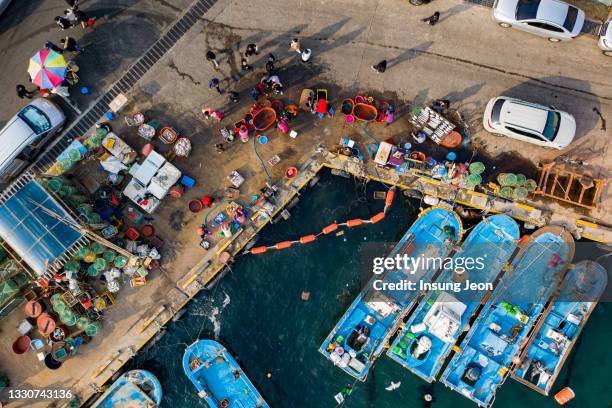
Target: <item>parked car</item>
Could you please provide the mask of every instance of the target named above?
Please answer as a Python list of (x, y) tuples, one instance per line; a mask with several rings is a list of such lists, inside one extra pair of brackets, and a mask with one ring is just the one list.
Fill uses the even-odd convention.
[(501, 96), (491, 99), (487, 104), (483, 118), (483, 127), (488, 131), (495, 134), (505, 136), (549, 148), (562, 149), (569, 145), (574, 138), (576, 131), (576, 122), (572, 115), (557, 109), (508, 97)]
[(612, 56), (612, 18), (609, 18), (601, 27), (599, 33), (599, 37), (598, 46), (602, 51), (604, 55), (608, 56)]
[(546, 37), (553, 42), (569, 40), (579, 36), (585, 21), (585, 13), (574, 6), (557, 0), (496, 0), (493, 7), (493, 16), (500, 26), (507, 28), (512, 27), (538, 35)]
[(46, 144), (50, 141), (52, 137), (60, 132), (65, 121), (65, 115), (59, 107), (50, 101), (43, 98), (39, 98), (34, 100), (12, 117), (0, 131), (0, 182), (6, 182), (20, 173), (37, 155)]

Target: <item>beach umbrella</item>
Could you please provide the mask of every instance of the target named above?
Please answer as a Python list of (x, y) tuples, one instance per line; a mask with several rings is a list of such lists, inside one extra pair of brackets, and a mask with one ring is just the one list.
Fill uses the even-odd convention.
[(40, 87), (42, 89), (53, 89), (60, 85), (66, 77), (67, 64), (63, 56), (57, 52), (45, 49), (37, 52), (30, 60), (29, 64), (28, 71), (33, 83)]

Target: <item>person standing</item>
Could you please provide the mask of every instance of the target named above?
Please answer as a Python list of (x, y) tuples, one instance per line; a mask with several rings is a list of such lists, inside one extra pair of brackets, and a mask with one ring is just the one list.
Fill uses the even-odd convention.
[(44, 46), (47, 49), (56, 52), (60, 54), (63, 54), (64, 49), (62, 48), (61, 48), (52, 42), (51, 41), (47, 41)]
[(31, 91), (27, 90), (27, 89), (24, 85), (20, 84), (19, 83), (16, 87), (17, 96), (22, 99), (27, 98), (27, 99), (31, 99), (38, 93), (37, 90)]
[(54, 20), (61, 30), (65, 30), (68, 29), (72, 27), (72, 25), (68, 19), (60, 16), (56, 16)]
[(259, 53), (259, 51), (257, 45), (253, 43), (251, 43), (247, 45), (245, 53), (245, 56), (248, 62), (248, 58), (253, 55), (258, 55)]
[(67, 36), (66, 37), (60, 40), (60, 41), (63, 45), (63, 51), (67, 51), (75, 54), (79, 54), (83, 52), (82, 48), (78, 46), (77, 42), (74, 38)]
[(294, 38), (291, 42), (290, 47), (290, 49), (300, 54), (302, 53), (301, 49), (300, 48), (300, 42), (298, 38)]
[(252, 68), (248, 63), (247, 59), (243, 57), (242, 59), (241, 57), (241, 70), (243, 71), (247, 71), (252, 69)]
[(267, 70), (268, 74), (272, 74), (274, 72), (275, 68), (274, 64), (275, 62), (275, 57), (273, 54), (269, 54), (268, 59), (266, 63), (266, 72)]
[(301, 60), (304, 64), (308, 63), (311, 57), (312, 51), (311, 53), (311, 49), (306, 49), (301, 52)]
[(223, 93), (220, 88), (220, 81), (218, 78), (214, 77), (209, 81), (209, 89), (216, 89), (219, 94), (221, 94)]
[(65, 0), (69, 7), (71, 8), (75, 8), (79, 6), (79, 0)]
[(434, 26), (439, 20), (440, 16), (440, 12), (438, 11), (435, 12), (435, 13), (430, 16), (421, 20), (424, 22), (425, 22), (431, 26)]
[(208, 50), (206, 53), (206, 60), (213, 64), (213, 66), (215, 69), (219, 69), (219, 64), (216, 59), (216, 55), (212, 50)]
[(383, 73), (386, 71), (387, 67), (387, 60), (383, 60), (378, 63), (372, 66), (372, 69), (378, 73)]
[(228, 97), (231, 103), (237, 103), (239, 100), (239, 96), (238, 92), (234, 91), (229, 91), (228, 93)]

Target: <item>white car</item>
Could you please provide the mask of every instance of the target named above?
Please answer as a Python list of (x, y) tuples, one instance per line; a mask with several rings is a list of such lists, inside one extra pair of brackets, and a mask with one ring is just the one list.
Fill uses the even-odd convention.
[(565, 112), (556, 109), (508, 97), (500, 96), (489, 101), (485, 109), (483, 120), (483, 127), (488, 131), (495, 134), (505, 136), (549, 148), (562, 149), (568, 146), (574, 138), (576, 131), (576, 123), (573, 116)]
[(60, 132), (65, 121), (65, 115), (57, 105), (43, 98), (39, 98), (34, 100), (12, 117), (0, 131), (0, 182), (7, 182), (32, 162), (44, 146), (50, 141), (52, 137)]
[(512, 27), (538, 35), (546, 37), (553, 42), (569, 40), (579, 36), (585, 21), (585, 13), (574, 6), (557, 0), (496, 0), (493, 7), (493, 16), (500, 26), (507, 28)]
[(612, 18), (609, 18), (601, 27), (599, 33), (599, 37), (598, 46), (602, 51), (604, 55), (608, 56), (612, 56)]

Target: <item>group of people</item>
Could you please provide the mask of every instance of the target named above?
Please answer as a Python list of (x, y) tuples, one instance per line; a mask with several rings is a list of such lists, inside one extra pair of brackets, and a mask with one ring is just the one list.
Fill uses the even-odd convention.
[(55, 19), (56, 24), (63, 30), (66, 30), (79, 25), (84, 29), (92, 27), (95, 22), (95, 18), (89, 16), (79, 8), (79, 0), (65, 0), (69, 7), (65, 10), (63, 16), (56, 16)]

